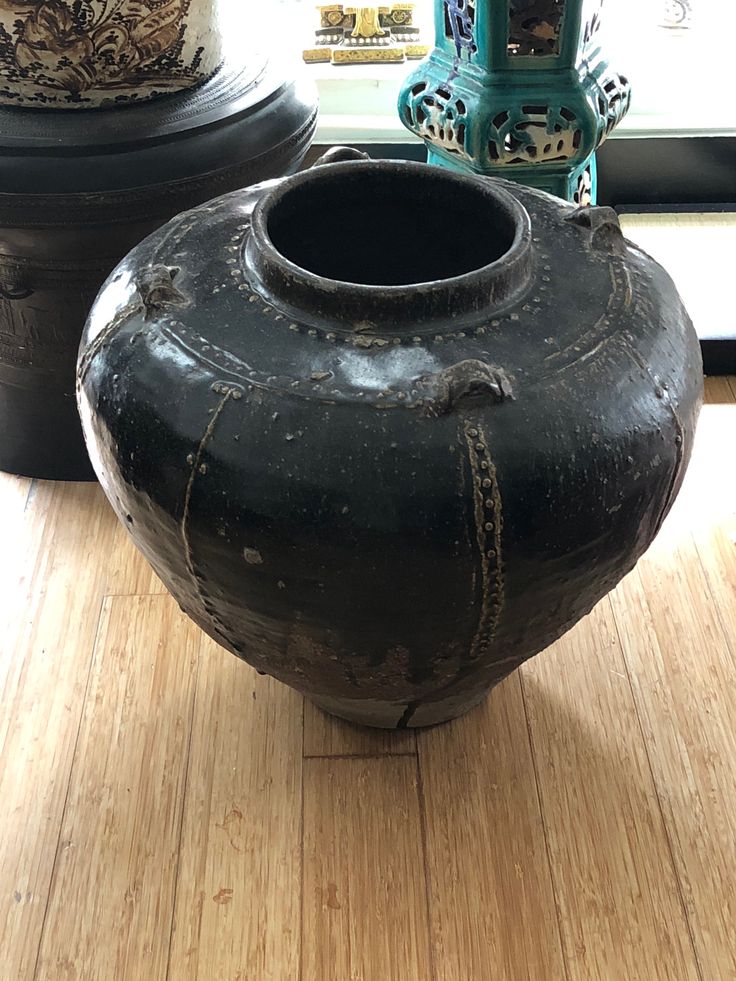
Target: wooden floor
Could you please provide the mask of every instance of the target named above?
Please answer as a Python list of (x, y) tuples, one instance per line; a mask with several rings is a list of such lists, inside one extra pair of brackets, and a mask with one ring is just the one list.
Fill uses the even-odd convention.
[(325, 717), (289, 690), (248, 668), (207, 640), (183, 616), (127, 540), (96, 486), (47, 484), (0, 477), (0, 979), (307, 981), (734, 980), (736, 969), (736, 379), (711, 379), (687, 485), (653, 548), (616, 592), (560, 642), (515, 673), (466, 719), (418, 735), (354, 729)]

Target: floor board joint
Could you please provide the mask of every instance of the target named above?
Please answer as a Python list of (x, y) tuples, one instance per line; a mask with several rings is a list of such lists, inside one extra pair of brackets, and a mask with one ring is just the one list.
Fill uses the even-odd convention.
[(303, 758), (309, 760), (313, 759), (320, 760), (359, 760), (386, 759), (412, 757), (416, 757), (416, 750), (387, 753), (376, 752), (370, 753), (321, 754), (306, 754)]
[(646, 758), (652, 785), (656, 799), (662, 834), (667, 847), (671, 865), (677, 886), (678, 897), (687, 929), (693, 958), (699, 981), (704, 981), (704, 976), (698, 953), (694, 932), (684, 894), (680, 868), (676, 860), (673, 842), (665, 815), (661, 794), (656, 777), (649, 746), (641, 716), (639, 701), (637, 699), (630, 666), (622, 636), (616, 611), (609, 594), (604, 601), (609, 605), (616, 632), (617, 642), (621, 652), (627, 680)]
[(174, 931), (176, 923), (179, 874), (183, 836), (183, 829), (189, 785), (192, 745), (196, 707), (199, 689), (199, 680), (202, 652), (200, 643), (198, 651), (194, 682), (188, 721), (189, 728), (187, 740), (186, 758), (177, 834), (177, 841), (175, 871), (173, 889), (170, 927), (167, 954), (165, 979), (169, 981)]
[(64, 801), (60, 816), (57, 841), (46, 898), (39, 937), (38, 945), (32, 978), (36, 981), (39, 971), (44, 938), (50, 905), (55, 886), (56, 875), (61, 848), (61, 838), (71, 790), (75, 774), (78, 748), (84, 719), (84, 715), (88, 693), (99, 642), (101, 626), (105, 602), (104, 598), (100, 598), (97, 610), (96, 627), (88, 664), (84, 691), (81, 699), (76, 731)]
[(428, 859), (428, 842), (426, 804), (422, 771), (419, 739), (417, 739), (416, 766), (417, 792), (419, 807), (421, 841), (426, 899), (426, 911), (429, 934), (429, 957), (430, 981), (437, 981), (432, 930), (432, 903), (431, 880)]
[(563, 967), (567, 981), (570, 981), (569, 954), (566, 948), (564, 934), (562, 927), (562, 915), (550, 849), (549, 836), (539, 777), (536, 749), (530, 724), (526, 693), (524, 685), (523, 666), (518, 670), (518, 679), (526, 729), (534, 777), (536, 794), (543, 833), (550, 885), (554, 902), (560, 949), (562, 953)]

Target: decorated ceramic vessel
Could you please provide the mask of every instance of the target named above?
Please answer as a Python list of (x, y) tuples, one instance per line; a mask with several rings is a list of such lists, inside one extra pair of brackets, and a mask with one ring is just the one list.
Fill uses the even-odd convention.
[(42, 108), (47, 107), (82, 108), (145, 100), (160, 94), (185, 90), (212, 76), (223, 61), (223, 37), (218, 17), (219, 0), (0, 0), (0, 104)]
[(178, 213), (231, 190), (296, 170), (308, 148), (316, 126), (317, 92), (311, 80), (295, 77), (277, 63), (244, 60), (242, 51), (199, 87), (138, 104), (76, 112), (23, 110), (0, 106), (0, 441), (0, 470), (45, 479), (94, 479), (82, 435), (74, 394), (76, 358), (82, 330), (93, 299), (111, 270), (136, 243)]
[(623, 16), (616, 3), (603, 0), (435, 0), (435, 48), (424, 62), (417, 66), (403, 84), (399, 97), (399, 114), (405, 126), (426, 142), (429, 161), (452, 168), (507, 178), (550, 192), (578, 204), (596, 203), (597, 173), (595, 152), (630, 110), (631, 91), (628, 79), (609, 64), (605, 42), (605, 17)]
[(186, 612), (222, 646), (343, 718), (380, 727), (425, 726), (455, 717), (479, 702), (491, 687), (570, 628), (630, 570), (655, 536), (679, 489), (689, 457), (702, 394), (701, 356), (692, 324), (666, 271), (623, 236), (614, 212), (606, 208), (578, 209), (537, 190), (418, 164), (346, 160), (222, 197), (175, 219), (133, 251), (106, 282), (88, 321), (78, 364), (78, 394), (85, 434), (97, 474), (118, 516)]

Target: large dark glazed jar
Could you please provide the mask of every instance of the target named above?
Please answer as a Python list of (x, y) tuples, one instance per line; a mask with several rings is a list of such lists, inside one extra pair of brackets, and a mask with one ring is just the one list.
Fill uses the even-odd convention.
[[(317, 98), (313, 84), (294, 77), (289, 69), (248, 50), (222, 52), (219, 34), (210, 23), (210, 0), (78, 4), (60, 0), (25, 7), (24, 19), (17, 20), (14, 2), (5, 10), (0, 0), (0, 469), (49, 479), (90, 479), (94, 476), (84, 445), (74, 394), (76, 356), (83, 325), (94, 297), (113, 268), (132, 247), (174, 215), (235, 188), (292, 172), (306, 153), (316, 126)], [(67, 25), (81, 63), (70, 65), (71, 52), (46, 35)], [(137, 37), (138, 63), (127, 47), (119, 52), (120, 64), (110, 62), (109, 44)], [(16, 22), (21, 35), (11, 44), (7, 30)], [(190, 52), (189, 61), (179, 64), (181, 51)], [(171, 48), (152, 55), (165, 41)], [(85, 30), (102, 45), (95, 48)]]
[(701, 358), (694, 331), (670, 278), (652, 259), (623, 238), (615, 214), (606, 208), (578, 210), (543, 192), (418, 164), (357, 160), (340, 162), (227, 196), (176, 219), (132, 252), (109, 279), (90, 315), (78, 366), (78, 390), (85, 432), (99, 479), (123, 523), (188, 614), (224, 647), (345, 719), (382, 727), (424, 726), (450, 719), (474, 706), (493, 685), (572, 626), (632, 567), (654, 537), (678, 490), (689, 458), (702, 392)]

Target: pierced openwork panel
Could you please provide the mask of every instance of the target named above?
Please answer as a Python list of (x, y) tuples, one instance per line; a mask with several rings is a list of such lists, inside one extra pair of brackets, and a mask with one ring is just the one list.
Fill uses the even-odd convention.
[(404, 107), (404, 114), (407, 125), (433, 148), (439, 149), (465, 159), (471, 159), (466, 146), (468, 127), (467, 120), (468, 116), (466, 103), (460, 98), (455, 97), (448, 88), (440, 86), (430, 90), (426, 83), (419, 83), (411, 89), (409, 101)]
[(574, 112), (563, 106), (535, 105), (525, 105), (511, 110), (505, 110), (497, 114), (492, 121), (489, 135), (488, 150), (491, 162), (512, 165), (569, 160), (577, 154), (582, 142), (582, 130)]
[(595, 166), (583, 173), (598, 148), (630, 108), (629, 82), (610, 68), (603, 42), (602, 18), (617, 5), (606, 0), (434, 0), (437, 49), (403, 84), (398, 102), (403, 123), (427, 143), (434, 162), (478, 173), (500, 174), (582, 204), (595, 198), (597, 183)]
[(453, 42), (458, 58), (466, 56), (469, 61), (477, 51), (477, 46), (475, 38), (476, 0), (444, 0), (444, 14), (445, 36)]
[(584, 19), (581, 34), (581, 46), (585, 49), (594, 39), (596, 40), (601, 26), (603, 7), (605, 0), (586, 0), (583, 9), (583, 15)]
[(589, 164), (578, 177), (576, 189), (573, 194), (573, 202), (580, 206), (589, 206), (593, 204), (593, 187), (592, 166)]
[(602, 141), (610, 134), (629, 110), (631, 101), (631, 88), (628, 79), (622, 75), (614, 73), (602, 80), (598, 100), (598, 107), (603, 125)]
[(514, 56), (552, 56), (559, 55), (560, 35), (566, 0), (509, 0), (509, 21), (508, 54)]

